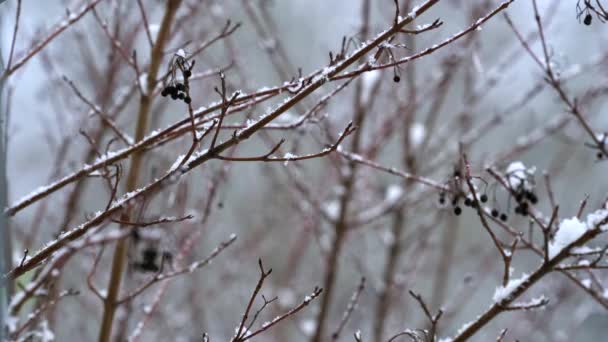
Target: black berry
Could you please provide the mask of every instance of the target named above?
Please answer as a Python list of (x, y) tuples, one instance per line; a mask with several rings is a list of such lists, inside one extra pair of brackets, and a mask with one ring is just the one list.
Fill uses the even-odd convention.
[(145, 262), (149, 263), (154, 262), (158, 254), (158, 252), (156, 249), (152, 248), (146, 248), (142, 253), (142, 257), (144, 261)]
[(184, 98), (184, 102), (187, 104), (190, 104), (191, 102), (191, 98), (189, 96), (185, 96)]
[(502, 213), (500, 216), (500, 220), (503, 220), (501, 221), (506, 222), (508, 218), (506, 214)]
[(171, 94), (172, 99), (174, 100), (178, 99), (178, 94), (175, 92)]
[(491, 214), (493, 217), (498, 217), (499, 213), (497, 209), (492, 209)]
[(480, 197), (480, 201), (483, 203), (486, 203), (488, 200), (488, 196), (486, 194), (482, 194)]
[(169, 92), (166, 87), (161, 91), (161, 96), (165, 97), (170, 94), (169, 93)]
[(184, 91), (185, 89), (185, 88), (184, 84), (180, 83), (177, 83), (176, 85), (176, 89), (179, 91)]
[(190, 70), (185, 70), (183, 73), (184, 78), (188, 78), (191, 77), (192, 73)]
[(394, 82), (396, 83), (400, 82), (401, 78), (397, 75), (395, 75), (393, 79)]
[(584, 19), (584, 24), (588, 26), (591, 25), (592, 21), (592, 16), (591, 14), (587, 14)]
[(462, 209), (459, 207), (457, 205), (454, 209), (454, 214), (458, 216), (462, 213)]
[(179, 99), (184, 99), (185, 97), (184, 93), (179, 93), (178, 96)]
[(469, 198), (466, 198), (464, 201), (464, 205), (467, 206), (471, 206), (472, 202)]

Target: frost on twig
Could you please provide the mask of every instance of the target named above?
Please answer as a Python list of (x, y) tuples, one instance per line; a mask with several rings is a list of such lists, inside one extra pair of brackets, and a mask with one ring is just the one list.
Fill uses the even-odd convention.
[(268, 300), (262, 295), (264, 303), (249, 322), (249, 317), (255, 300), (261, 290), (265, 280), (272, 273), (272, 269), (265, 270), (261, 259), (259, 259), (258, 264), (260, 271), (260, 277), (251, 296), (241, 320), (239, 324), (235, 329), (235, 334), (231, 340), (234, 342), (242, 342), (250, 339), (262, 333), (271, 328), (280, 322), (294, 315), (308, 305), (321, 294), (322, 290), (316, 286), (311, 295), (307, 295), (300, 304), (294, 307), (285, 313), (276, 317), (270, 321), (262, 323), (261, 327), (256, 330), (251, 330), (262, 310), (266, 308), (268, 304), (272, 303), (274, 299)]

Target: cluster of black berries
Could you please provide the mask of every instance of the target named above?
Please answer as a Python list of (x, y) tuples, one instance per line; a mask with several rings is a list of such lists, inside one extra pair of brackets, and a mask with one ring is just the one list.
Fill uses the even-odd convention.
[[(453, 196), (451, 204), (452, 205), (454, 214), (458, 216), (462, 213), (462, 209), (459, 205), (460, 195), (461, 192), (459, 187), (460, 171), (456, 168), (452, 176), (452, 180), (447, 182), (449, 185), (454, 191), (453, 192), (457, 194)], [(439, 194), (439, 204), (443, 206), (446, 202), (446, 193), (442, 191)], [(396, 75), (395, 73), (395, 77), (399, 77)], [(455, 191), (454, 189), (459, 189)]]
[[(530, 204), (534, 204), (538, 203), (538, 197), (533, 191), (528, 189), (524, 187), (524, 183), (523, 180), (514, 192), (514, 198), (517, 204), (514, 210), (515, 214), (523, 216), (527, 216), (529, 213)], [(500, 218), (501, 221), (505, 222), (509, 219), (506, 213), (500, 213), (498, 209), (495, 208), (491, 210), (491, 215), (496, 218)]]
[[(474, 199), (473, 199), (469, 197), (465, 197), (464, 201), (463, 202), (464, 206), (476, 209), (478, 208), (477, 204)], [(481, 203), (486, 203), (488, 200), (488, 196), (485, 194), (481, 194), (478, 199)], [(455, 212), (456, 214), (456, 209)]]
[[(452, 204), (454, 214), (458, 216), (462, 214), (462, 209), (459, 204), (460, 204), (460, 197), (464, 197), (463, 203), (465, 207), (469, 207), (477, 210), (477, 205), (475, 201), (467, 196), (461, 195), (456, 195), (452, 200), (451, 204)], [(446, 200), (445, 196), (446, 196), (444, 192), (441, 192), (439, 196), (439, 204), (444, 205)], [(479, 202), (485, 203), (488, 201), (488, 197), (485, 193), (479, 196)]]
[(151, 247), (147, 247), (142, 250), (141, 261), (135, 262), (133, 265), (139, 270), (143, 272), (159, 272), (160, 267), (157, 263), (158, 249)]
[(172, 260), (172, 254), (169, 252), (163, 252), (160, 258), (158, 249), (153, 246), (146, 246), (141, 253), (141, 260), (133, 263), (133, 266), (138, 270), (142, 272), (159, 272), (162, 268), (163, 262)]
[[(174, 100), (178, 99), (182, 100), (187, 104), (191, 104), (191, 99), (187, 92), (187, 88), (182, 82), (177, 82), (175, 85), (171, 84), (167, 86), (160, 92), (163, 97), (170, 96)], [(185, 70), (188, 72), (190, 72), (189, 70)], [(185, 77), (185, 71), (184, 75)]]
[(527, 216), (529, 213), (529, 203), (535, 204), (538, 202), (538, 198), (534, 192), (525, 188), (521, 184), (515, 192), (515, 198), (517, 205), (514, 210), (517, 215)]
[[(137, 248), (140, 252), (138, 259), (130, 263), (131, 267), (141, 272), (157, 272), (162, 271), (162, 268), (165, 261), (171, 262), (173, 256), (169, 251), (159, 252), (158, 245), (155, 241), (151, 243), (146, 243), (145, 246)], [(138, 246), (145, 239), (136, 228), (130, 233), (133, 240), (133, 245)]]
[[(454, 210), (455, 215), (459, 215), (462, 213), (462, 209), (458, 206), (459, 199), (458, 196), (455, 196), (452, 200), (453, 212)], [(440, 192), (439, 197), (439, 204), (443, 206), (446, 202), (446, 196), (445, 192)]]
[[(169, 71), (165, 80), (166, 85), (160, 94), (164, 97), (169, 96), (174, 100), (183, 100), (186, 104), (190, 104), (192, 100), (189, 95), (189, 79), (192, 75), (192, 71), (191, 71), (195, 64), (195, 60), (189, 62), (184, 51), (181, 48), (172, 58), (169, 64)], [(182, 74), (184, 81), (183, 83), (175, 80), (178, 72)]]
[(500, 218), (501, 221), (506, 222), (508, 219), (508, 217), (506, 213), (501, 213), (498, 211), (499, 210), (495, 208), (491, 210), (491, 213), (492, 217), (499, 218)]

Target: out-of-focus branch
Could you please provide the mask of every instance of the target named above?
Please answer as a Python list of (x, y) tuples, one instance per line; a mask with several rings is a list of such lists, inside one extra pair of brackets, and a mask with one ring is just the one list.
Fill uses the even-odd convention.
[[(156, 81), (163, 55), (164, 48), (170, 37), (170, 33), (173, 19), (182, 0), (167, 0), (165, 12), (159, 31), (157, 39), (151, 52), (151, 60), (147, 75), (146, 88), (140, 99), (135, 136), (135, 140), (139, 142), (144, 138), (148, 127), (149, 113), (153, 99), (152, 95), (153, 91), (156, 86)], [(112, 328), (114, 315), (118, 305), (117, 301), (122, 281), (123, 272), (126, 262), (128, 243), (124, 240), (119, 240), (113, 255), (111, 275), (109, 280), (107, 296), (104, 301), (104, 305), (103, 316), (100, 328), (99, 341), (104, 342), (110, 341), (112, 337)], [(132, 156), (126, 187), (127, 192), (135, 191), (138, 187), (138, 180), (140, 176), (142, 159), (142, 152), (136, 152)], [(132, 212), (128, 210), (123, 213), (122, 220), (128, 220), (133, 217)]]
[(52, 41), (60, 35), (61, 33), (81, 19), (85, 14), (96, 6), (101, 0), (92, 0), (89, 4), (84, 6), (81, 10), (76, 13), (70, 14), (67, 20), (61, 21), (46, 37), (36, 44), (28, 51), (26, 52), (24, 56), (17, 61), (12, 66), (8, 66), (3, 75), (3, 77), (8, 77), (21, 67), (30, 59), (47, 46)]

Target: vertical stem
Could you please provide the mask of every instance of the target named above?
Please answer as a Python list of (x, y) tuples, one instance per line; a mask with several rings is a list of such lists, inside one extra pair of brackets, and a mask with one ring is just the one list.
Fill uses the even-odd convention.
[[(317, 320), (317, 325), (315, 334), (312, 341), (317, 342), (325, 341), (325, 327), (329, 312), (338, 268), (339, 258), (342, 247), (348, 228), (348, 208), (354, 189), (354, 185), (356, 178), (357, 163), (349, 161), (348, 166), (349, 171), (343, 176), (342, 185), (343, 189), (345, 189), (340, 201), (340, 214), (334, 227), (335, 237), (326, 265), (323, 286), (323, 290), (324, 294), (321, 299), (321, 306)], [(355, 115), (354, 124), (357, 129), (353, 134), (352, 149), (353, 153), (359, 153), (363, 129), (362, 125), (366, 116), (366, 110), (365, 106), (362, 102), (362, 80), (358, 79), (355, 84), (354, 105)], [(361, 12), (362, 24), (360, 31), (360, 35), (365, 41), (369, 34), (369, 26), (371, 7), (371, 0), (363, 0)]]
[[(4, 341), (5, 326), (4, 323), (4, 317), (6, 313), (6, 308), (8, 292), (8, 280), (4, 277), (5, 269), (9, 269), (12, 252), (10, 248), (10, 239), (8, 229), (8, 216), (0, 213), (0, 341)], [(6, 140), (7, 132), (5, 131), (8, 114), (2, 109), (7, 107), (3, 105), (2, 97), (3, 97), (4, 84), (6, 79), (4, 77), (0, 79), (0, 208), (4, 208), (7, 204), (7, 195), (6, 166), (6, 150), (7, 152)], [(4, 71), (4, 66), (0, 57), (0, 68)]]
[(379, 295), (374, 318), (373, 337), (372, 341), (378, 342), (383, 341), (383, 334), (385, 326), (385, 322), (391, 306), (392, 293), (391, 288), (392, 288), (401, 250), (402, 249), (401, 242), (405, 224), (405, 212), (404, 208), (398, 208), (392, 218), (393, 222), (392, 232), (393, 236), (393, 243), (389, 248), (382, 281), (382, 289)]
[[(168, 0), (166, 3), (166, 8), (157, 39), (153, 47), (150, 65), (147, 76), (146, 88), (140, 99), (140, 103), (135, 134), (135, 141), (142, 141), (147, 130), (149, 114), (152, 101), (151, 95), (154, 89), (166, 41), (168, 40), (172, 21), (182, 0)], [(113, 320), (117, 305), (117, 300), (127, 258), (128, 244), (127, 240), (122, 239), (117, 242), (113, 257), (111, 274), (108, 289), (107, 296), (104, 301), (104, 311), (99, 336), (99, 342), (108, 342), (111, 338)], [(142, 159), (142, 151), (137, 151), (132, 155), (131, 162), (131, 166), (127, 177), (126, 190), (128, 192), (136, 190), (137, 188)], [(122, 220), (129, 220), (131, 216), (131, 210), (127, 209), (123, 214)]]
[(441, 253), (440, 261), (437, 267), (433, 283), (432, 300), (430, 304), (430, 308), (440, 308), (440, 307), (444, 300), (449, 279), (454, 253), (454, 248), (457, 244), (458, 227), (459, 227), (457, 220), (452, 218), (446, 228), (448, 228), (442, 232), (443, 235), (440, 249)]
[[(393, 286), (398, 267), (401, 254), (404, 248), (402, 241), (405, 233), (407, 214), (405, 205), (393, 211), (392, 224), (391, 230), (393, 243), (388, 246), (387, 256), (384, 266), (382, 282), (383, 286), (379, 294), (375, 312), (373, 327), (373, 337), (372, 341), (378, 342), (383, 341), (383, 335), (386, 324), (386, 319), (390, 314), (393, 295)], [(415, 151), (411, 143), (410, 132), (414, 119), (417, 108), (413, 107), (409, 104), (400, 103), (399, 106), (399, 111), (404, 113), (403, 138), (403, 157), (402, 162), (404, 169), (413, 174), (417, 172), (416, 155), (419, 151)], [(407, 76), (408, 91), (404, 97), (408, 99), (411, 103), (417, 103), (417, 98), (416, 69), (414, 64), (407, 66), (406, 78)], [(411, 1), (403, 1), (400, 6), (401, 13), (408, 13), (411, 6)], [(406, 45), (415, 51), (415, 39), (408, 35)], [(408, 191), (412, 181), (403, 182), (404, 191)]]

